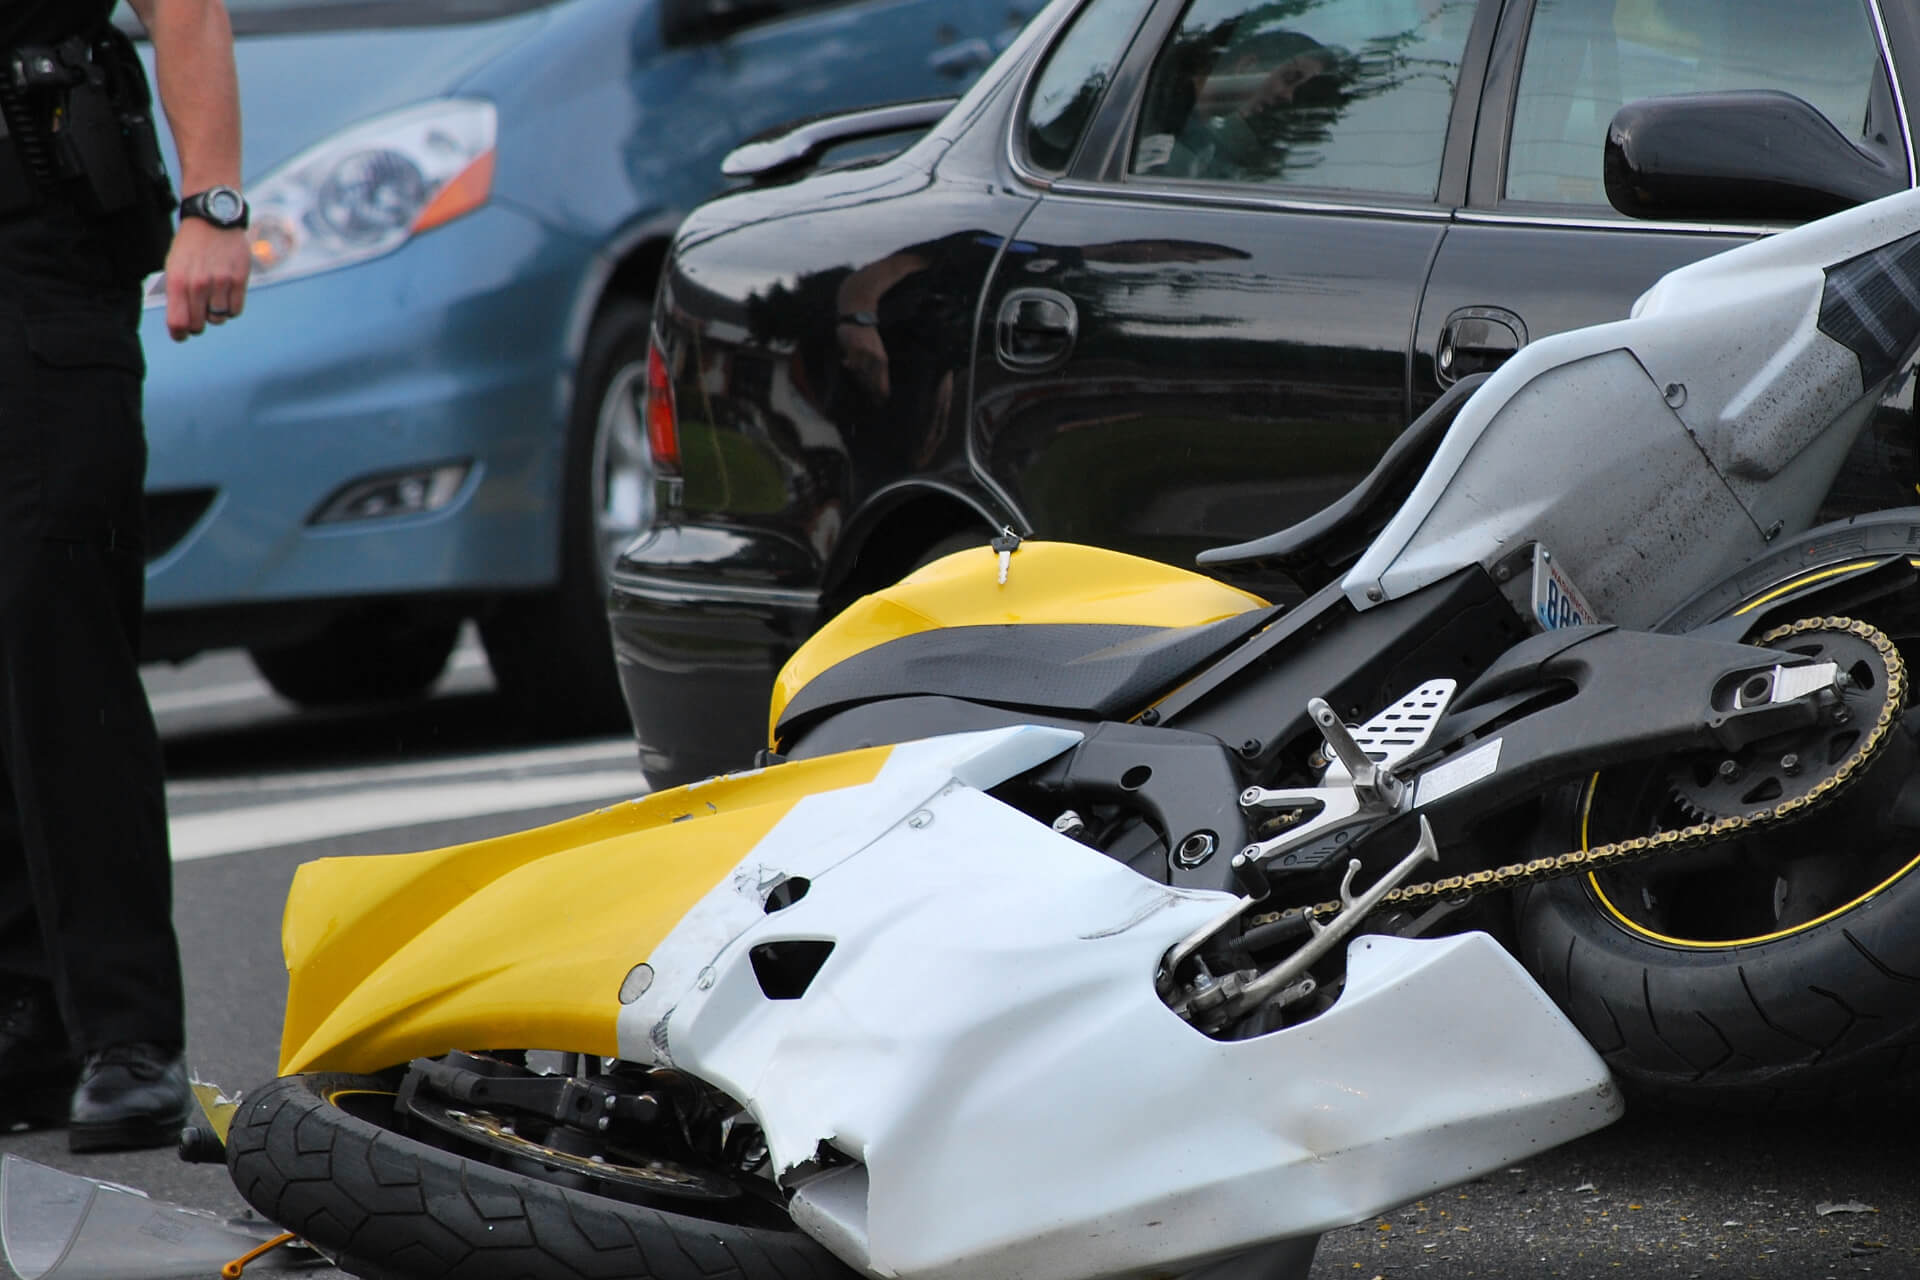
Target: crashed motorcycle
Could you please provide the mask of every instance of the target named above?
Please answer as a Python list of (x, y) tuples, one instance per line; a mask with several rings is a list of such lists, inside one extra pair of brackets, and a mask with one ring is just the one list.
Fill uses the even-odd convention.
[[(224, 1145), (236, 1187), (258, 1210), (366, 1276), (839, 1275), (912, 1278), (1303, 1277), (1320, 1235), (1603, 1126), (1621, 1112), (1614, 1076), (1650, 1095), (1728, 1103), (1833, 1092), (1889, 1075), (1920, 1035), (1917, 752), (1908, 698), (1920, 508), (1809, 528), (1843, 458), (1920, 341), (1920, 193), (1881, 199), (1671, 273), (1622, 321), (1547, 338), (1440, 397), (1351, 495), (1304, 525), (1204, 557), (1209, 574), (1013, 535), (942, 559), (853, 606), (805, 645), (780, 676), (760, 766), (504, 838), (424, 853), (316, 861), (299, 870), (283, 923), (290, 982), (279, 1079), (246, 1096)], [(1280, 566), (1313, 590), (1284, 609), (1229, 582), (1246, 566)]]

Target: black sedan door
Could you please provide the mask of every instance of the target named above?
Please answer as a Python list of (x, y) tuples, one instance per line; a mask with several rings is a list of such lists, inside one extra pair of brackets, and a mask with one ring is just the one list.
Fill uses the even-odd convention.
[(970, 426), (974, 463), (1040, 537), (1087, 541), (1180, 563), (1204, 547), (1258, 535), (1310, 515), (1360, 478), (1409, 418), (1411, 336), (1423, 289), (1465, 185), (1472, 113), (1499, 3), (1470, 0), (1158, 0), (1116, 74), (1099, 117), (1072, 159), (1037, 145), (1030, 117), (1045, 100), (1045, 70), (1016, 116), (1010, 141), (1016, 170), (1046, 191), (1000, 260), (980, 311)]
[(1770, 89), (1793, 93), (1819, 107), (1842, 132), (1897, 173), (1909, 173), (1911, 153), (1898, 115), (1880, 17), (1869, 0), (1517, 0), (1509, 5), (1490, 58), (1468, 199), (1436, 262), (1416, 330), (1414, 408), (1424, 407), (1458, 376), (1495, 365), (1520, 344), (1558, 331), (1626, 317), (1636, 297), (1668, 271), (1741, 242), (1767, 229), (1759, 224), (1708, 226), (1633, 222), (1609, 208), (1602, 181), (1603, 145), (1611, 115), (1626, 102), (1650, 96), (1711, 90)]

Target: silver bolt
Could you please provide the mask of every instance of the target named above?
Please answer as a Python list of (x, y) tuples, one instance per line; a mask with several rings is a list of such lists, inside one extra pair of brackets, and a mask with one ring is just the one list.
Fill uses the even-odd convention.
[(1195, 832), (1186, 837), (1179, 846), (1175, 855), (1175, 861), (1181, 866), (1189, 869), (1202, 864), (1212, 855), (1216, 848), (1216, 837), (1210, 832)]
[(1365, 596), (1368, 601), (1376, 603), (1380, 602), (1384, 597), (1384, 592), (1379, 586), (1369, 586), (1365, 592)]
[(1730, 758), (1722, 761), (1718, 767), (1718, 775), (1722, 780), (1731, 782), (1739, 778), (1741, 774), (1741, 769), (1737, 762)]
[(596, 1127), (599, 1131), (604, 1132), (610, 1128), (611, 1122), (611, 1118), (607, 1116), (601, 1116), (596, 1123)]
[(1664, 390), (1664, 397), (1666, 402), (1671, 408), (1678, 409), (1685, 405), (1687, 398), (1687, 390), (1683, 384), (1676, 382), (1667, 384)]
[(1797, 775), (1801, 769), (1798, 754), (1790, 752), (1783, 755), (1780, 761), (1780, 768), (1789, 775)]

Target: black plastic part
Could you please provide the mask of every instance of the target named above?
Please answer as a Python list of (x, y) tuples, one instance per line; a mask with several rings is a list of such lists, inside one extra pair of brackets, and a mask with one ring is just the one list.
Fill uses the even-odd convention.
[(1235, 645), (1279, 612), (1265, 608), (1197, 627), (1165, 628), (1097, 624), (1021, 624), (943, 628), (901, 637), (849, 657), (813, 679), (794, 696), (780, 718), (775, 734), (783, 751), (815, 721), (853, 706), (882, 699), (934, 694), (1097, 720), (1131, 717), (1154, 696)]
[(1442, 719), (1431, 742), (1440, 751), (1459, 746), (1460, 712), (1534, 689), (1547, 701), (1485, 737), (1501, 739), (1496, 764), (1475, 784), (1421, 805), (1442, 839), (1547, 787), (1600, 769), (1686, 751), (1727, 747), (1810, 723), (1817, 711), (1804, 700), (1737, 710), (1731, 706), (1731, 688), (1743, 677), (1795, 658), (1777, 651), (1705, 638), (1591, 627), (1544, 634), (1516, 647), (1455, 701), (1459, 711)]
[(1217, 569), (1265, 563), (1280, 567), (1311, 591), (1323, 585), (1362, 552), (1404, 502), (1428, 464), (1445, 433), (1472, 394), (1491, 374), (1477, 373), (1459, 379), (1401, 433), (1365, 478), (1344, 496), (1306, 520), (1259, 539), (1204, 551), (1195, 558), (1202, 568)]
[(1819, 314), (1819, 330), (1856, 353), (1864, 388), (1871, 393), (1907, 362), (1920, 335), (1920, 236), (1919, 232), (1829, 268)]
[(1264, 746), (1247, 765), (1255, 775), (1288, 749), (1319, 738), (1305, 710), (1308, 699), (1323, 696), (1347, 721), (1361, 721), (1427, 679), (1445, 676), (1465, 682), (1477, 677), (1490, 659), (1526, 636), (1526, 624), (1484, 571), (1475, 566), (1407, 597), (1358, 612), (1333, 583), (1157, 703), (1163, 722), (1236, 744), (1257, 738)]
[[(1024, 785), (1043, 793), (1056, 791), (1073, 800), (1116, 801), (1139, 809), (1170, 850), (1188, 833), (1213, 832), (1220, 851), (1241, 849), (1249, 839), (1245, 814), (1237, 801), (1245, 783), (1238, 754), (1212, 736), (1121, 722), (1106, 722), (1090, 729), (1081, 745), (1029, 776)], [(1230, 858), (1215, 854), (1192, 866), (1183, 866), (1171, 857), (1156, 872), (1163, 880), (1182, 888), (1237, 891)]]
[(1603, 161), (1605, 189), (1614, 208), (1631, 217), (1674, 220), (1801, 221), (1820, 217), (1906, 189), (1906, 179), (1849, 140), (1817, 109), (1793, 95), (1771, 89), (1645, 97), (1621, 107), (1610, 123)]
[(804, 759), (947, 734), (1029, 724), (1087, 730), (1095, 721), (1048, 715), (1016, 707), (1001, 707), (936, 695), (894, 698), (853, 706), (811, 722), (790, 744), (785, 759)]

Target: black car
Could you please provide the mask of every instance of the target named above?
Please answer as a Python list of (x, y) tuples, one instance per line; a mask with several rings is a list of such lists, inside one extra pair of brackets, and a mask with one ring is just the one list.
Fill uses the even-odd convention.
[[(680, 229), (659, 289), (648, 411), (659, 496), (657, 523), (618, 559), (609, 606), (617, 656), (646, 771), (659, 784), (744, 765), (763, 742), (766, 691), (786, 656), (838, 607), (935, 555), (1000, 530), (1098, 544), (1187, 565), (1198, 550), (1279, 529), (1319, 510), (1363, 476), (1404, 425), (1459, 378), (1494, 366), (1533, 337), (1618, 317), (1661, 274), (1795, 218), (1912, 184), (1915, 123), (1902, 83), (1920, 86), (1920, 13), (1888, 0), (1055, 0), (960, 103), (819, 123), (738, 153), (732, 165), (761, 184), (700, 208)], [(1609, 125), (1624, 103), (1678, 93), (1716, 93), (1690, 147), (1720, 217), (1690, 222), (1684, 198), (1664, 217), (1628, 219), (1609, 205), (1602, 161)], [(1911, 386), (1868, 430), (1836, 507), (1913, 500)], [(895, 159), (786, 178), (824, 143), (905, 120), (938, 122)], [(1725, 218), (1729, 192), (1752, 192), (1751, 217)]]

